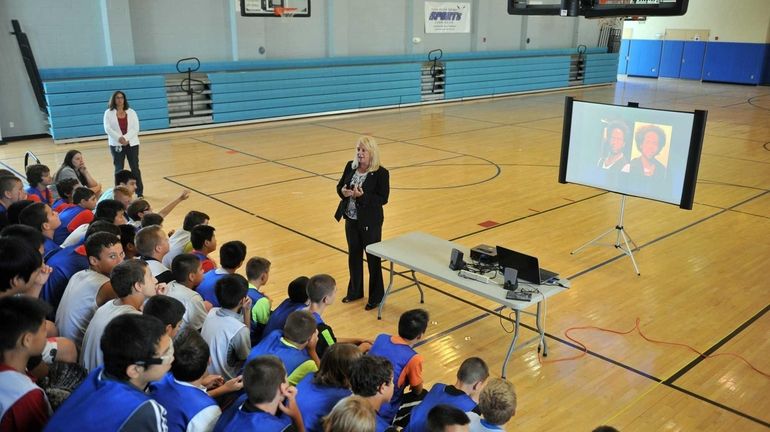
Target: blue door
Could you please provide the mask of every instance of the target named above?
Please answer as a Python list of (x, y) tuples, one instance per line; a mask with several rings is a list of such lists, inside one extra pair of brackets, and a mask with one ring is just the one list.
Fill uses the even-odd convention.
[(685, 79), (689, 79), (700, 80), (702, 76), (703, 63), (706, 45), (706, 42), (702, 41), (686, 41), (684, 44), (682, 56), (682, 63), (680, 71), (680, 78)]
[(662, 48), (662, 41), (658, 40), (630, 40), (629, 57), (627, 74), (631, 76), (658, 77)]
[(664, 41), (662, 51), (660, 65), (660, 70), (659, 77), (680, 78), (680, 70), (682, 62), (682, 58), (684, 45), (684, 41)]
[(618, 65), (618, 69), (617, 74), (626, 74), (627, 70), (629, 50), (629, 39), (622, 39), (619, 52)]

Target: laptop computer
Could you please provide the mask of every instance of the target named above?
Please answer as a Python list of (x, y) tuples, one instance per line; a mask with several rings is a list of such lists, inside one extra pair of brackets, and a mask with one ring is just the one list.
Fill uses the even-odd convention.
[(558, 276), (558, 274), (542, 268), (540, 268), (538, 259), (534, 257), (499, 246), (497, 246), (497, 256), (500, 267), (505, 268), (515, 268), (518, 272), (518, 277), (530, 283), (541, 284), (553, 278)]

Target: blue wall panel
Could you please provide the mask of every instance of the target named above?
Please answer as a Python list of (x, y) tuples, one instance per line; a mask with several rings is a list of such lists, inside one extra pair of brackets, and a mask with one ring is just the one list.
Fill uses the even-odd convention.
[(709, 42), (706, 47), (702, 80), (711, 81), (750, 84), (758, 84), (763, 75), (765, 56), (767, 52), (767, 44), (719, 42)]
[(662, 41), (658, 40), (631, 40), (629, 47), (629, 58), (627, 74), (632, 76), (655, 77), (659, 76), (659, 68), (662, 49)]
[(684, 44), (682, 58), (682, 63), (680, 71), (680, 78), (685, 79), (689, 79), (700, 80), (702, 76), (704, 56), (707, 42), (702, 41), (685, 41)]
[(622, 39), (619, 52), (619, 56), (617, 74), (627, 74), (628, 59), (630, 43), (629, 39)]
[(679, 78), (682, 61), (682, 57), (684, 45), (684, 41), (666, 40), (663, 43), (660, 65), (659, 77)]

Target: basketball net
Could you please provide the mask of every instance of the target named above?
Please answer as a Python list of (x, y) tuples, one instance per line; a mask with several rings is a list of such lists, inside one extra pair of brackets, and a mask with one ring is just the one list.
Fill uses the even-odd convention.
[(298, 12), (298, 8), (290, 8), (278, 6), (274, 7), (274, 13), (281, 18), (293, 18), (296, 12), (297, 13)]

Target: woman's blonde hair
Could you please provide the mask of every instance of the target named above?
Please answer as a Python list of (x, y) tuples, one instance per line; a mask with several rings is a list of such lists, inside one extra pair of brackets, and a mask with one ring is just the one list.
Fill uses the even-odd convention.
[[(380, 167), (380, 156), (378, 144), (374, 138), (370, 136), (362, 136), (358, 139), (356, 147), (360, 145), (368, 151), (370, 155), (370, 161), (369, 166), (367, 171), (372, 172), (377, 171)], [(358, 166), (358, 160), (357, 155), (353, 159), (352, 168), (357, 170)]]
[(376, 428), (376, 414), (374, 409), (363, 397), (353, 395), (339, 401), (334, 407), (328, 416), (323, 419), (324, 432), (375, 432)]

